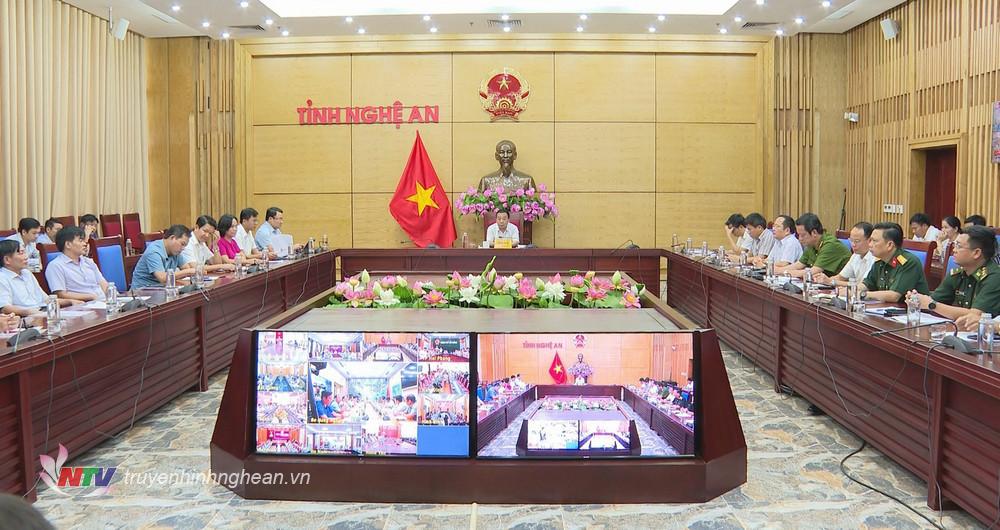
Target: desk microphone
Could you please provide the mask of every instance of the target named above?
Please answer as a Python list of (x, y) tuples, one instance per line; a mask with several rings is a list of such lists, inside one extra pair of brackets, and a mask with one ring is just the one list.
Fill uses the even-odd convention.
[(41, 335), (37, 328), (32, 327), (24, 329), (8, 338), (7, 342), (7, 346), (13, 347), (20, 343), (35, 339)]
[(909, 326), (887, 330), (883, 330), (871, 333), (870, 336), (878, 336), (891, 333), (941, 324), (950, 324), (954, 329), (953, 334), (944, 336), (940, 342), (943, 345), (953, 349), (960, 353), (970, 354), (974, 355), (982, 352), (976, 346), (976, 344), (958, 337), (958, 329), (957, 324), (953, 321), (943, 321)]

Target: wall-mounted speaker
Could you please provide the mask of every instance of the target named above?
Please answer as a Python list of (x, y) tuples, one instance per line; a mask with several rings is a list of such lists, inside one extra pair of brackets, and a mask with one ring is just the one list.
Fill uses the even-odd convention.
[(899, 27), (898, 22), (892, 19), (883, 19), (880, 23), (881, 27), (885, 40), (889, 40), (894, 39), (898, 35), (899, 31)]
[(116, 39), (120, 40), (124, 40), (127, 33), (128, 27), (130, 23), (129, 19), (119, 18), (112, 28), (112, 34)]

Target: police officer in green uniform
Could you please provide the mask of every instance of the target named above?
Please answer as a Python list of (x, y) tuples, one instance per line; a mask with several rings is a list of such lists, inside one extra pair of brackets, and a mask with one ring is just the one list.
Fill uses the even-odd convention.
[(994, 316), (1000, 314), (1000, 266), (993, 261), (996, 251), (996, 240), (992, 230), (981, 226), (973, 226), (964, 229), (952, 246), (955, 263), (959, 266), (947, 272), (941, 284), (930, 296), (920, 295), (921, 307), (935, 312), (947, 318), (955, 320), (960, 329), (973, 329), (977, 324), (982, 313), (989, 313)]
[(930, 294), (921, 262), (915, 255), (902, 249), (903, 233), (901, 226), (896, 223), (879, 223), (874, 226), (871, 239), (870, 250), (877, 260), (873, 265), (864, 281), (861, 298), (893, 303), (902, 301), (907, 292), (914, 290), (921, 294)]
[(781, 272), (785, 272), (794, 277), (804, 277), (806, 269), (811, 269), (814, 275), (822, 273), (828, 276), (833, 276), (839, 273), (851, 258), (851, 251), (837, 240), (834, 234), (826, 232), (819, 218), (813, 213), (803, 213), (795, 222), (798, 239), (804, 249), (799, 261), (784, 268)]

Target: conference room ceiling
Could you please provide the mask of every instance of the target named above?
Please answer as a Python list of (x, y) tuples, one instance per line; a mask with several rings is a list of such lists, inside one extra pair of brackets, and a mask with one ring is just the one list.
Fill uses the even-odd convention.
[[(550, 34), (557, 33), (718, 35), (724, 30), (729, 35), (774, 36), (779, 28), (785, 36), (801, 32), (824, 33), (842, 33), (907, 0), (830, 0), (830, 7), (823, 7), (821, 0), (766, 0), (759, 6), (756, 0), (676, 0), (607, 4), (599, 0), (559, 0), (543, 3), (512, 0), (505, 2), (507, 11), (499, 12), (491, 8), (495, 1), (433, 2), (428, 11), (417, 11), (416, 3), (399, 0), (374, 0), (362, 3), (327, 0), (246, 0), (247, 7), (241, 7), (241, 0), (63, 0), (68, 3), (106, 19), (111, 6), (115, 17), (130, 20), (129, 30), (148, 37), (200, 36), (242, 38), (282, 38), (285, 31), (289, 37), (350, 35), (362, 32), (368, 36), (411, 34), (455, 34)], [(546, 13), (536, 13), (538, 5), (545, 5)], [(296, 16), (304, 13), (315, 13), (322, 16)], [(455, 5), (467, 13), (455, 14)]]

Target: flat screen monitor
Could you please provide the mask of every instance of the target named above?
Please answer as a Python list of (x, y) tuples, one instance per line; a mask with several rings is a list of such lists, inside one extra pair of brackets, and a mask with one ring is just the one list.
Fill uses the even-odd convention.
[(466, 457), (470, 454), (470, 403), (472, 335), (468, 333), (360, 333), (259, 330), (254, 332), (256, 367), (256, 440), (258, 453), (354, 456)]
[(635, 457), (660, 458), (691, 457), (697, 455), (697, 404), (695, 389), (698, 372), (695, 335), (688, 331), (670, 332), (604, 333), (481, 333), (477, 335), (476, 388), (477, 458), (551, 457), (556, 458)]

